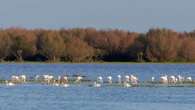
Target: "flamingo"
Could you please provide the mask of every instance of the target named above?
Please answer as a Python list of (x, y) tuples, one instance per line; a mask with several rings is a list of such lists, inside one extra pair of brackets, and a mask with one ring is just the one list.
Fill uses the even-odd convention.
[(99, 83), (103, 83), (103, 78), (104, 77), (100, 76), (97, 78), (97, 82)]
[(129, 76), (131, 77), (129, 77), (131, 82), (133, 85), (137, 85), (138, 83), (138, 78), (136, 76), (132, 75)]
[(101, 87), (101, 84), (103, 84), (103, 78), (104, 77), (100, 76), (98, 78), (97, 76), (97, 81), (94, 82), (93, 86), (96, 87)]
[(177, 78), (176, 77), (172, 75), (173, 76), (168, 77), (168, 82), (171, 83), (176, 83), (177, 82)]
[(60, 84), (61, 76), (58, 76), (58, 81), (57, 79), (58, 83), (59, 84)]
[(15, 84), (6, 80), (6, 82), (5, 80), (6, 86), (15, 86)]
[(59, 83), (55, 83), (52, 85), (56, 86), (60, 86), (60, 84)]
[(26, 81), (26, 75), (20, 75), (19, 78), (24, 84)]
[(69, 81), (68, 80), (68, 76), (65, 76), (63, 77), (64, 83), (68, 83)]
[(187, 76), (186, 81), (191, 82), (192, 82), (192, 77), (188, 77)]
[(122, 80), (121, 82), (121, 75), (117, 75), (118, 79), (118, 83), (121, 84)]
[(183, 83), (184, 79), (185, 78), (180, 75), (179, 75), (177, 76), (178, 80), (179, 83)]
[(155, 81), (155, 77), (154, 76), (151, 78), (153, 83)]
[(11, 77), (11, 81), (14, 82), (19, 83), (20, 79), (19, 76), (13, 75)]
[(112, 84), (112, 76), (108, 76), (107, 79), (108, 79), (108, 83), (111, 84)]
[(66, 76), (60, 77), (62, 76), (58, 76), (58, 81), (57, 79), (58, 82), (53, 84), (56, 86), (69, 87), (69, 84), (67, 84), (68, 82), (68, 77)]
[(70, 86), (68, 85), (70, 84), (63, 84), (62, 87), (66, 87), (65, 88)]
[(96, 82), (96, 80), (93, 85), (95, 87), (101, 87), (101, 84)]
[(77, 76), (75, 83), (76, 81), (76, 83), (80, 83), (83, 78), (82, 76)]
[(160, 77), (160, 82), (164, 84), (167, 84), (168, 82), (168, 76), (166, 75)]
[(36, 75), (34, 79), (37, 81), (39, 80), (40, 76), (41, 75)]
[(130, 76), (128, 74), (127, 76), (126, 74), (125, 79), (123, 86), (129, 88), (127, 87), (131, 87), (131, 84), (129, 84), (130, 80)]
[(44, 80), (48, 83), (46, 84), (50, 84), (51, 82), (54, 78), (54, 76), (50, 75), (43, 75)]
[(124, 87), (128, 88), (131, 87), (131, 84), (130, 84), (126, 82), (124, 82)]
[(126, 83), (130, 82), (130, 78), (129, 75), (126, 75), (125, 78), (125, 82), (128, 82)]
[(68, 82), (68, 77), (66, 76), (58, 76), (58, 83), (61, 84), (67, 84)]

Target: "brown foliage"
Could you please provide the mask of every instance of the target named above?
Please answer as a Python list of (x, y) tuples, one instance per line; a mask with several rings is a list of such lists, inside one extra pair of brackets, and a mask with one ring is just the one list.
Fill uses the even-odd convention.
[(6, 32), (2, 30), (0, 32), (0, 59), (1, 61), (5, 59), (10, 53), (10, 51), (12, 43), (10, 38), (7, 33), (8, 32)]
[(36, 38), (35, 34), (31, 31), (19, 28), (9, 28), (11, 29), (7, 29), (6, 31), (11, 39), (12, 41), (12, 45), (10, 45), (11, 47), (11, 53), (10, 55), (16, 59), (16, 60), (21, 61), (24, 59), (26, 59), (28, 57), (33, 57), (31, 56), (35, 55), (36, 51)]
[(178, 35), (175, 31), (164, 29), (151, 29), (147, 34), (147, 48), (146, 52), (147, 58), (151, 61), (172, 61), (176, 60), (178, 48), (180, 44), (180, 41), (178, 39)]
[(86, 43), (78, 38), (74, 38), (70, 40), (66, 45), (66, 54), (69, 61), (76, 62), (80, 62), (84, 61), (88, 60), (86, 61), (91, 61), (93, 56), (94, 56), (94, 52), (92, 47), (91, 47)]
[(52, 61), (70, 61), (74, 62), (97, 61), (147, 61), (195, 61), (195, 32), (187, 32), (179, 33), (172, 30), (166, 29), (151, 29), (146, 33), (138, 33), (120, 30), (97, 30), (93, 28), (85, 28), (87, 29), (80, 28), (70, 29), (50, 30), (40, 29), (30, 30), (19, 28), (11, 28), (7, 29), (0, 29), (0, 60), (19, 60), (17, 61), (27, 60), (35, 61), (36, 60), (43, 61), (47, 60)]
[(39, 53), (46, 57), (48, 60), (53, 61), (59, 61), (61, 56), (62, 56), (65, 47), (64, 42), (62, 38), (58, 32), (56, 31), (42, 31), (40, 34), (39, 38), (38, 36), (37, 44), (39, 49)]
[(182, 44), (180, 49), (179, 54), (181, 58), (182, 59), (186, 61), (195, 61), (195, 38), (189, 37), (190, 38), (185, 38), (182, 40)]

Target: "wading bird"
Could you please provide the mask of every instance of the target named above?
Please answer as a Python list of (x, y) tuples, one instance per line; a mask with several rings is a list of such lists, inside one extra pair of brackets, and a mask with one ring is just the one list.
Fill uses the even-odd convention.
[(117, 75), (118, 80), (118, 84), (121, 84), (122, 83), (121, 76), (122, 75)]
[(166, 75), (162, 76), (160, 78), (160, 83), (167, 84), (168, 82), (168, 76)]
[(111, 84), (112, 84), (112, 76), (108, 76), (107, 79), (108, 79), (108, 83)]

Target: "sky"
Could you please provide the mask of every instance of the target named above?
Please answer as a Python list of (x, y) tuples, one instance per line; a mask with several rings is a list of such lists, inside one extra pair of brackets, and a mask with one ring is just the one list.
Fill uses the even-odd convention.
[(167, 28), (174, 29), (177, 31), (191, 31), (195, 29), (195, 0), (0, 0), (0, 28), (16, 27), (31, 28), (29, 29), (36, 28), (59, 29), (60, 28), (84, 28), (91, 27), (99, 29), (122, 29), (132, 31), (141, 32), (145, 32), (152, 28)]

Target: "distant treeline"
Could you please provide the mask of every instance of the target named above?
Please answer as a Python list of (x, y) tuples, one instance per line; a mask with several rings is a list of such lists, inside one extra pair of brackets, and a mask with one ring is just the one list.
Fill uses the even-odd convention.
[(44, 29), (34, 29), (32, 30), (20, 28), (9, 28), (7, 29), (0, 29), (0, 60), (3, 61), (53, 61), (84, 62), (107, 61), (136, 61), (143, 62), (141, 61), (152, 62), (170, 62), (179, 61), (190, 62), (195, 61), (195, 32), (176, 32), (172, 30), (168, 29), (150, 29), (147, 33), (142, 33), (132, 32), (120, 30), (97, 30), (93, 28), (89, 28), (83, 29), (79, 28), (71, 29), (48, 30)]

